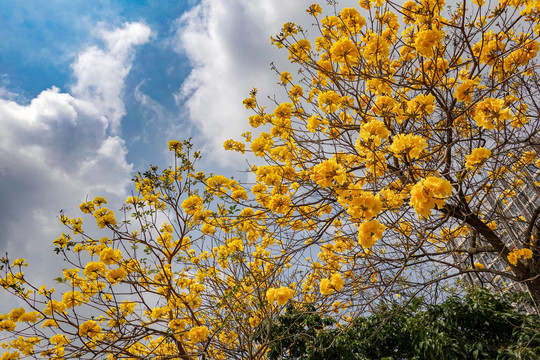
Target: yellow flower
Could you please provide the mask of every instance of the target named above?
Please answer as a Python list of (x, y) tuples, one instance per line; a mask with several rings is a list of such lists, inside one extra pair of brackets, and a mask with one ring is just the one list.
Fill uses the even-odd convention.
[(102, 331), (101, 328), (97, 322), (92, 320), (88, 320), (80, 325), (79, 328), (79, 332), (78, 330), (79, 335), (85, 337), (94, 338), (101, 334)]
[(386, 229), (386, 226), (382, 224), (376, 219), (361, 223), (358, 230), (358, 240), (361, 245), (365, 248), (370, 248), (374, 245), (376, 241), (382, 238), (383, 233)]
[(470, 154), (466, 156), (465, 161), (466, 168), (470, 170), (481, 167), (485, 162), (491, 155), (491, 151), (488, 149), (481, 147), (473, 150)]
[(330, 280), (326, 278), (325, 278), (321, 280), (319, 284), (320, 288), (320, 293), (325, 296), (327, 296), (333, 294), (335, 290), (332, 288)]
[(367, 10), (370, 10), (372, 6), (373, 2), (373, 0), (360, 0), (359, 3), (359, 5), (363, 8)]
[(113, 269), (108, 272), (106, 276), (107, 281), (111, 284), (116, 284), (126, 277), (126, 272), (123, 268), (119, 268), (117, 269)]
[(52, 319), (48, 319), (44, 321), (41, 326), (43, 327), (41, 328), (50, 327), (58, 327), (58, 325), (56, 321)]
[(89, 262), (85, 267), (83, 274), (89, 278), (94, 279), (100, 276), (104, 276), (106, 274), (107, 270), (105, 265), (101, 262)]
[(135, 302), (129, 301), (125, 301), (120, 304), (120, 309), (123, 314), (131, 314), (134, 310), (137, 304)]
[(67, 308), (71, 308), (76, 306), (80, 306), (83, 302), (83, 298), (81, 293), (77, 291), (69, 291), (63, 294), (62, 302), (66, 305)]
[(340, 273), (335, 273), (330, 277), (330, 281), (335, 290), (340, 291), (341, 291), (344, 285), (344, 281)]
[(524, 248), (520, 249), (513, 249), (511, 253), (507, 256), (508, 261), (513, 265), (516, 266), (520, 258), (527, 259), (531, 259), (533, 255), (533, 253), (530, 249)]
[(507, 257), (507, 258), (510, 263), (511, 264), (515, 266), (517, 265), (518, 258), (514, 252), (511, 252)]
[(183, 201), (181, 205), (182, 209), (189, 215), (193, 215), (202, 210), (203, 206), (203, 200), (200, 196), (196, 195), (192, 195)]
[(276, 213), (283, 214), (287, 213), (290, 209), (291, 199), (289, 196), (280, 194), (276, 194), (272, 196), (271, 196), (270, 200), (268, 204), (268, 208), (272, 211)]
[(402, 10), (404, 17), (403, 21), (407, 24), (413, 23), (416, 17), (415, 13), (418, 11), (418, 6), (415, 1), (411, 0), (405, 2), (402, 7)]
[(533, 254), (532, 250), (524, 248), (519, 250), (520, 255), (525, 259), (531, 259), (533, 255)]
[(18, 320), (18, 322), (22, 322), (33, 323), (37, 322), (42, 316), (36, 311), (31, 312), (27, 313), (26, 313), (20, 316)]
[(380, 146), (382, 142), (382, 139), (386, 139), (389, 135), (389, 131), (383, 122), (374, 119), (361, 125), (361, 129), (359, 134), (361, 139), (366, 143), (372, 143), (376, 147)]
[(283, 305), (286, 303), (294, 296), (295, 292), (294, 290), (287, 287), (280, 287), (280, 288), (276, 290), (276, 301), (278, 305)]
[(532, 40), (527, 42), (526, 44), (522, 44), (518, 49), (510, 53), (504, 60), (504, 70), (509, 71), (515, 71), (516, 67), (527, 65), (531, 59), (534, 59), (537, 55), (539, 49), (539, 45), (536, 41)]
[(271, 135), (267, 133), (263, 132), (255, 139), (253, 141), (250, 146), (251, 149), (256, 156), (264, 156), (266, 152), (270, 150), (273, 144), (273, 140)]
[(209, 329), (205, 326), (198, 326), (191, 328), (188, 333), (188, 336), (191, 341), (195, 343), (204, 341), (208, 338), (209, 334)]
[(345, 8), (340, 12), (339, 17), (343, 23), (347, 28), (347, 35), (352, 34), (356, 34), (360, 32), (362, 27), (366, 24), (365, 20), (356, 9), (351, 7), (352, 8)]
[(419, 94), (413, 99), (407, 102), (407, 113), (408, 113), (414, 116), (418, 116), (424, 113), (428, 114), (432, 114), (435, 108), (434, 105), (435, 98), (433, 95), (429, 95)]
[(174, 140), (170, 140), (168, 143), (168, 147), (169, 151), (173, 151), (178, 152), (182, 151), (183, 146), (181, 142), (182, 141)]
[(293, 298), (295, 292), (293, 289), (286, 287), (282, 287), (278, 288), (269, 288), (266, 293), (266, 296), (269, 303), (277, 302), (278, 305), (282, 305), (286, 304), (289, 300)]
[(387, 95), (392, 93), (392, 88), (389, 82), (382, 79), (377, 78), (374, 78), (366, 80), (366, 88), (370, 91), (377, 95), (379, 95), (383, 94)]
[(8, 316), (9, 319), (15, 322), (17, 322), (20, 317), (26, 312), (24, 308), (14, 308), (16, 309), (12, 309)]
[(53, 241), (53, 244), (61, 248), (65, 248), (68, 244), (71, 239), (71, 236), (67, 235), (64, 232), (60, 237)]
[(498, 129), (502, 127), (506, 121), (512, 119), (512, 115), (509, 108), (505, 107), (504, 99), (491, 98), (487, 98), (476, 105), (473, 118), (476, 121), (477, 125), (485, 128), (489, 130)]
[(423, 150), (427, 145), (426, 141), (422, 136), (411, 134), (397, 134), (393, 139), (392, 145), (388, 149), (397, 156), (400, 157), (404, 155), (408, 155), (412, 159), (419, 158)]
[(260, 323), (260, 319), (257, 315), (253, 316), (248, 319), (249, 323), (252, 327), (256, 327)]
[(116, 226), (117, 222), (114, 215), (114, 212), (109, 210), (106, 208), (101, 208), (97, 210), (93, 214), (96, 219), (97, 224), (99, 228), (103, 228), (109, 225), (114, 226)]
[(285, 36), (289, 36), (293, 34), (297, 34), (298, 33), (298, 29), (297, 25), (293, 22), (287, 22), (283, 24), (282, 31), (285, 35)]
[(325, 188), (331, 185), (333, 180), (340, 184), (346, 183), (347, 177), (345, 168), (340, 163), (339, 165), (334, 157), (330, 159), (326, 160), (315, 166), (312, 170), (311, 179), (315, 181), (321, 187)]
[(390, 50), (390, 42), (381, 35), (372, 32), (367, 35), (366, 44), (363, 48), (363, 58), (369, 63), (376, 63), (377, 61), (381, 61), (389, 56)]
[(321, 124), (326, 124), (327, 122), (318, 115), (320, 114), (314, 114), (307, 119), (307, 123), (306, 127), (311, 133), (315, 133), (318, 129)]
[(315, 17), (322, 13), (322, 9), (320, 5), (318, 4), (313, 4), (305, 11), (307, 12), (311, 15)]
[(256, 128), (265, 123), (265, 119), (263, 116), (256, 114), (258, 115), (253, 115), (249, 117), (249, 122), (251, 127)]
[(441, 209), (444, 205), (447, 197), (451, 195), (453, 188), (449, 181), (441, 178), (431, 176), (421, 180), (411, 188), (410, 195), (411, 193), (410, 205), (413, 206), (419, 216), (426, 218), (431, 214), (431, 210), (436, 206)]
[(100, 206), (104, 204), (107, 204), (107, 200), (103, 197), (99, 197), (99, 196), (94, 198), (93, 202), (96, 206)]
[(70, 224), (74, 233), (77, 234), (77, 233), (81, 234), (83, 232), (82, 229), (82, 223), (83, 223), (81, 218), (74, 218), (70, 220)]
[(429, 58), (434, 57), (434, 48), (440, 45), (440, 43), (444, 36), (444, 32), (440, 30), (428, 29), (419, 32), (416, 36), (414, 44), (415, 49), (421, 54)]
[(0, 331), (11, 331), (15, 330), (16, 326), (16, 324), (14, 321), (8, 320), (3, 320), (1, 321), (0, 322)]
[(47, 307), (42, 312), (46, 315), (52, 315), (54, 311), (55, 312), (60, 313), (64, 313), (66, 309), (66, 305), (62, 302), (61, 302), (54, 300), (50, 300), (47, 305)]
[(281, 73), (280, 78), (281, 83), (286, 84), (292, 81), (292, 77), (290, 73), (287, 71), (285, 71)]
[(338, 196), (339, 194), (338, 200), (340, 204), (347, 208), (347, 212), (352, 218), (360, 220), (368, 220), (379, 214), (382, 208), (382, 201), (380, 197), (368, 191), (364, 191), (359, 187), (351, 184), (347, 190), (337, 190)]
[(65, 335), (61, 334), (57, 334), (50, 338), (50, 342), (53, 344), (57, 344), (62, 345), (70, 343), (70, 339)]
[(288, 59), (293, 63), (298, 62), (305, 62), (309, 60), (310, 51), (311, 49), (311, 45), (309, 41), (305, 39), (302, 39), (295, 43), (290, 45), (289, 50), (289, 55)]
[(331, 90), (327, 91), (321, 92), (318, 97), (318, 105), (320, 109), (327, 113), (331, 113), (337, 111), (341, 102), (340, 97), (338, 94)]
[(463, 81), (463, 83), (459, 85), (454, 93), (454, 97), (455, 97), (457, 101), (464, 102), (471, 102), (472, 100), (472, 96), (474, 89), (475, 86), (479, 84), (479, 79), (467, 79)]
[(238, 336), (235, 331), (231, 331), (227, 333), (225, 332), (220, 333), (218, 339), (219, 337), (220, 342), (227, 345), (234, 343), (237, 340)]
[(343, 37), (333, 44), (330, 50), (332, 60), (333, 60), (339, 63), (354, 64), (357, 62), (360, 56), (357, 45), (352, 42), (349, 38)]
[(254, 97), (250, 97), (243, 100), (243, 103), (246, 109), (254, 109), (256, 106), (257, 105), (256, 100)]
[(107, 265), (110, 265), (118, 263), (122, 258), (122, 254), (120, 250), (118, 249), (114, 249), (109, 247), (105, 247), (100, 253), (100, 261)]
[(85, 213), (91, 214), (92, 213), (95, 211), (95, 207), (93, 202), (87, 201), (89, 202), (83, 202), (79, 207), (82, 212)]
[(474, 265), (475, 268), (478, 269), (484, 269), (485, 267), (484, 265), (478, 262), (475, 262)]
[(389, 115), (394, 112), (394, 108), (397, 104), (396, 100), (391, 97), (383, 95), (382, 96), (378, 96), (373, 107), (371, 109), (376, 115), (385, 117)]

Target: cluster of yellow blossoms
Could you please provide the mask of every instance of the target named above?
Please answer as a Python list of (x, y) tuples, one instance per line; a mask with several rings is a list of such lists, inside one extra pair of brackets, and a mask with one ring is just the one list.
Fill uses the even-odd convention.
[(291, 299), (292, 299), (295, 293), (295, 290), (288, 287), (282, 287), (278, 288), (269, 288), (266, 293), (266, 296), (269, 303), (273, 303), (275, 302), (279, 305), (284, 305)]
[(525, 259), (531, 259), (533, 255), (533, 251), (527, 248), (523, 248), (521, 249), (513, 249), (511, 253), (507, 256), (508, 260), (512, 265), (516, 266), (518, 262), (518, 260), (522, 258)]
[(332, 294), (336, 291), (340, 291), (343, 289), (344, 285), (344, 281), (340, 273), (335, 273), (329, 278), (331, 279), (325, 278), (320, 281), (320, 290), (321, 294), (326, 296)]
[(488, 149), (482, 147), (474, 149), (471, 153), (472, 154), (467, 155), (465, 159), (465, 165), (467, 169), (475, 169), (481, 167), (491, 155), (491, 151)]
[(421, 180), (411, 188), (411, 194), (410, 205), (414, 207), (415, 211), (421, 216), (425, 218), (431, 214), (432, 209), (436, 206), (441, 209), (444, 206), (446, 198), (451, 195), (453, 188), (451, 183), (447, 180), (436, 177), (430, 176)]

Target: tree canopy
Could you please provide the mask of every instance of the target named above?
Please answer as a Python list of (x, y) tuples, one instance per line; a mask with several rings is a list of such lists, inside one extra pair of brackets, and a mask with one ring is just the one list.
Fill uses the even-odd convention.
[[(410, 303), (395, 303), (379, 307), (372, 314), (355, 319), (353, 323), (345, 327), (335, 327), (332, 317), (323, 319), (315, 312), (301, 311), (290, 304), (269, 328), (271, 335), (276, 341), (269, 346), (268, 358), (274, 360), (283, 359), (322, 360), (329, 359), (342, 360), (375, 359), (395, 360), (402, 359), (415, 360), (462, 359), (537, 359), (540, 355), (540, 317), (536, 314), (529, 314), (523, 309), (516, 308), (515, 300), (523, 301), (523, 294), (509, 292), (502, 297), (481, 288), (472, 290), (464, 296), (453, 296), (436, 305), (423, 303), (422, 298), (416, 298)], [(260, 331), (267, 331), (263, 326)]]
[[(255, 159), (249, 170), (251, 183), (202, 172), (197, 163), (201, 156), (189, 141), (169, 141), (174, 163), (163, 171), (155, 167), (134, 177), (135, 190), (118, 213), (108, 208), (106, 199), (99, 197), (80, 204), (81, 215), (61, 214), (60, 221), (69, 229), (53, 242), (55, 251), (69, 263), (53, 287), (33, 283), (24, 274), (25, 260), (3, 258), (0, 285), (26, 304), (0, 317), (0, 329), (6, 333), (3, 359), (31, 358), (208, 359), (266, 359), (276, 339), (260, 329), (261, 324), (272, 324), (289, 305), (346, 327), (383, 304), (422, 297), (429, 302), (439, 303), (459, 288), (456, 282), (467, 274), (487, 279), (501, 291), (520, 283), (538, 304), (540, 297), (539, 205), (531, 201), (540, 191), (537, 179), (540, 120), (537, 54), (540, 31), (540, 6), (537, 1), (503, 0), (495, 4), (478, 0), (446, 6), (443, 0), (409, 1), (402, 5), (388, 0), (365, 1), (356, 8), (338, 9), (326, 17), (317, 3), (307, 9), (315, 24), (309, 30), (287, 22), (271, 42), (288, 52), (292, 70), (278, 72), (285, 97), (260, 100), (255, 88), (242, 103), (253, 112), (242, 140), (227, 140), (225, 149), (253, 153)], [(82, 226), (90, 219), (102, 230), (95, 233)]]

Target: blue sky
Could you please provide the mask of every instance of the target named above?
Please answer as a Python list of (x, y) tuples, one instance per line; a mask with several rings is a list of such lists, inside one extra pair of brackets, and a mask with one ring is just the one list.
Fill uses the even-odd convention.
[[(81, 216), (77, 206), (87, 198), (106, 196), (111, 209), (118, 209), (132, 190), (131, 179), (136, 171), (145, 171), (151, 163), (162, 167), (168, 164), (167, 140), (192, 137), (196, 147), (203, 151), (205, 171), (231, 174), (246, 167), (245, 159), (234, 153), (223, 152), (222, 144), (226, 139), (237, 138), (248, 129), (248, 112), (241, 103), (253, 87), (259, 88), (261, 96), (279, 94), (278, 78), (270, 69), (270, 62), (296, 76), (294, 68), (288, 67), (287, 53), (270, 45), (270, 35), (278, 33), (283, 23), (292, 20), (309, 29), (312, 21), (305, 11), (312, 1), (268, 0), (131, 1), (109, 0), (3, 0), (0, 10), (0, 163), (0, 251), (9, 253), (12, 259), (24, 257), (32, 264), (29, 270), (37, 282), (46, 282), (56, 277), (63, 264), (54, 258), (51, 243), (65, 230), (57, 220), (61, 208), (69, 217)], [(346, 0), (340, 6), (356, 5), (355, 1)]]
[[(127, 22), (141, 22), (152, 30), (153, 40), (139, 46), (130, 71), (125, 80), (125, 94), (133, 93), (136, 88), (155, 99), (167, 109), (173, 109), (175, 105), (174, 93), (190, 71), (189, 61), (186, 56), (174, 50), (168, 42), (173, 34), (175, 22), (181, 14), (192, 8), (196, 4), (185, 1), (80, 1), (5, 1), (0, 8), (1, 19), (4, 26), (0, 27), (0, 57), (1, 81), (0, 86), (17, 95), (16, 102), (23, 104), (29, 102), (44, 90), (54, 85), (63, 92), (68, 91), (70, 86), (75, 80), (71, 66), (81, 52), (93, 44), (100, 46), (100, 39), (95, 36), (96, 28), (100, 26), (108, 28), (120, 27)], [(128, 145), (127, 161), (142, 165), (149, 160), (144, 155), (149, 153), (144, 148), (157, 139), (144, 131), (144, 118), (147, 113), (135, 98), (127, 96), (124, 100), (129, 121), (122, 121), (122, 134), (129, 139)]]

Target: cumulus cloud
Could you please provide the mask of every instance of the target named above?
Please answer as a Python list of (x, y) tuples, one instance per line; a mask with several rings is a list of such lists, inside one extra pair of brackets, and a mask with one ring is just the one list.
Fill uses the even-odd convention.
[[(175, 45), (178, 52), (185, 54), (190, 59), (193, 69), (177, 94), (177, 101), (184, 106), (190, 120), (200, 131), (207, 142), (210, 151), (222, 151), (222, 143), (229, 138), (239, 138), (241, 133), (247, 128), (247, 117), (251, 114), (242, 106), (242, 101), (253, 87), (259, 87), (267, 90), (272, 89), (276, 81), (275, 75), (270, 69), (271, 62), (284, 63), (287, 55), (270, 46), (270, 35), (277, 33), (284, 22), (288, 21), (294, 15), (305, 11), (305, 3), (282, 0), (269, 0), (250, 2), (239, 0), (227, 1), (223, 0), (211, 1), (203, 0), (178, 20)], [(229, 155), (220, 156), (220, 161), (225, 161)]]
[(118, 202), (125, 197), (132, 173), (132, 165), (126, 161), (127, 150), (123, 139), (115, 132), (125, 111), (122, 99), (125, 79), (134, 57), (136, 47), (150, 40), (151, 32), (147, 26), (137, 23), (131, 23), (114, 30), (98, 30), (97, 35), (104, 43), (103, 47), (92, 46), (81, 52), (73, 65), (75, 83), (69, 93), (63, 93), (56, 87), (44, 90), (28, 103), (18, 104), (15, 95), (0, 91), (0, 193), (3, 208), (0, 220), (0, 243), (3, 249), (9, 251), (11, 257), (30, 257), (37, 267), (49, 268), (52, 254), (51, 243), (64, 229), (57, 220), (60, 209), (65, 209), (68, 216), (78, 216), (78, 203), (88, 197), (102, 195), (111, 197)]
[[(177, 21), (177, 29), (175, 41), (176, 50), (190, 58), (193, 69), (177, 94), (177, 101), (183, 105), (191, 122), (199, 129), (209, 146), (209, 152), (221, 151), (224, 140), (231, 138), (240, 139), (240, 134), (248, 129), (247, 117), (252, 114), (243, 107), (242, 100), (249, 96), (249, 92), (253, 87), (260, 88), (259, 97), (264, 101), (266, 96), (283, 95), (282, 90), (275, 85), (279, 79), (269, 66), (273, 62), (280, 71), (289, 70), (295, 77), (294, 67), (288, 66), (287, 52), (270, 45), (270, 36), (279, 32), (285, 22), (294, 21), (314, 36), (316, 31), (312, 26), (313, 20), (304, 10), (310, 4), (302, 1), (276, 0), (245, 1), (240, 0), (203, 0)], [(231, 152), (219, 155), (220, 162), (232, 162), (233, 158)], [(351, 5), (355, 3), (347, 0), (340, 5)]]
[(79, 55), (72, 67), (77, 81), (71, 89), (72, 94), (78, 98), (88, 101), (101, 109), (103, 115), (107, 117), (113, 133), (118, 132), (121, 119), (126, 114), (122, 99), (124, 86), (124, 80), (130, 70), (134, 54), (134, 47), (148, 42), (152, 34), (149, 27), (140, 23), (128, 23), (122, 28), (111, 31), (103, 29), (97, 31), (98, 37), (104, 41), (105, 45), (103, 49), (96, 46), (91, 47)]

